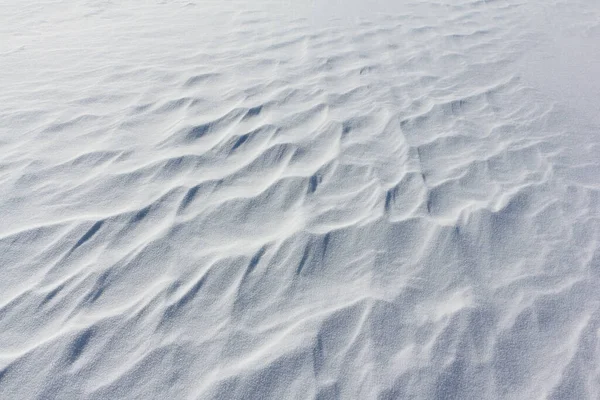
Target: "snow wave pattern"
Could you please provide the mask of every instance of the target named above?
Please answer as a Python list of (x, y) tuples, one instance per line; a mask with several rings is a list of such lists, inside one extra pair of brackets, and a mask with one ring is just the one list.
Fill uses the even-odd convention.
[[(296, 13), (270, 3), (150, 2), (145, 5), (81, 0), (76, 7), (53, 1), (5, 8), (15, 21), (3, 25), (2, 34), (22, 32), (0, 50), (4, 89), (0, 95), (0, 213), (0, 397), (8, 399), (129, 398), (252, 399), (594, 399), (600, 397), (600, 249), (600, 170), (598, 129), (576, 119), (576, 111), (541, 94), (520, 75), (518, 63), (540, 38), (526, 23), (532, 5), (517, 1), (415, 2), (388, 13), (371, 12), (326, 26), (301, 6)], [(599, 35), (598, 24), (581, 24), (587, 35)]]

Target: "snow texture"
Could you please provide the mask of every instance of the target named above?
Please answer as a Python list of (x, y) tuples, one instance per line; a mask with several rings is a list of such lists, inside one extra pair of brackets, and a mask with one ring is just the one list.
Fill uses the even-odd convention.
[(599, 399), (600, 393), (600, 3), (594, 0), (204, 1), (0, 0), (0, 399)]

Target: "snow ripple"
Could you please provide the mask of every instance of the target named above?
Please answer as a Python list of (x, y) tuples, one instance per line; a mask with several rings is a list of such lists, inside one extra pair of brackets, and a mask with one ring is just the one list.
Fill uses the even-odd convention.
[[(5, 8), (16, 19), (3, 25), (2, 35), (16, 34), (11, 48), (0, 48), (0, 64), (6, 72), (0, 97), (0, 213), (0, 398), (14, 398), (383, 399), (599, 398), (600, 168), (598, 127), (584, 123), (568, 105), (543, 93), (521, 73), (519, 61), (533, 50), (536, 32), (526, 15), (542, 6), (520, 1), (481, 1), (419, 2), (368, 11), (326, 26), (304, 5), (285, 10), (281, 3), (149, 2), (145, 5), (82, 0), (71, 12), (63, 2), (39, 2)], [(598, 32), (597, 14), (580, 2), (587, 15), (586, 35)]]

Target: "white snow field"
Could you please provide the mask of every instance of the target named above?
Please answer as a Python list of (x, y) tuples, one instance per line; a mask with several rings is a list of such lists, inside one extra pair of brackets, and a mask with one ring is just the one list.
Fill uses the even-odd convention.
[(600, 2), (595, 0), (219, 1), (0, 0), (0, 399), (381, 399), (600, 399)]

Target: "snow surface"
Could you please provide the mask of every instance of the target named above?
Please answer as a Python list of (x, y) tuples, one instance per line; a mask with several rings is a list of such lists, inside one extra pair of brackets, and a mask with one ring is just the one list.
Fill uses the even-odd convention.
[(0, 399), (600, 399), (600, 5), (595, 0), (231, 1), (3, 1), (0, 7)]

